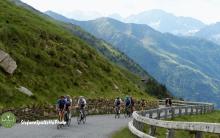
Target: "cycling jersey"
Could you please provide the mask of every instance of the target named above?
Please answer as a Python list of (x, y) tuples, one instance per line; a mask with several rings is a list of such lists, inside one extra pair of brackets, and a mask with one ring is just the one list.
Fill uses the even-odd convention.
[(86, 104), (86, 100), (83, 98), (82, 98), (78, 100), (78, 104), (80, 108), (84, 108)]
[(130, 98), (127, 98), (126, 97), (125, 102), (126, 107), (129, 106), (130, 106), (131, 102)]
[(66, 103), (66, 106), (71, 106), (72, 102), (72, 99), (65, 98), (67, 99), (65, 99)]
[(121, 99), (115, 99), (114, 105), (117, 106), (121, 106), (119, 105), (123, 102), (122, 101)]
[(62, 109), (64, 108), (66, 104), (66, 100), (64, 99), (59, 99), (57, 103), (59, 108)]

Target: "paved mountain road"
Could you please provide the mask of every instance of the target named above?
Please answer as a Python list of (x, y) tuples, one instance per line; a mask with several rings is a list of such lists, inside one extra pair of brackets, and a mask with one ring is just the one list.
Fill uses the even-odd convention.
[(76, 121), (76, 118), (72, 118), (71, 126), (69, 127), (65, 127), (59, 130), (57, 130), (56, 125), (31, 125), (27, 126), (25, 125), (17, 124), (11, 128), (6, 128), (0, 127), (0, 138), (105, 138), (110, 137), (112, 133), (118, 130), (120, 130), (120, 128), (126, 127), (131, 118), (127, 119), (126, 120), (122, 114), (120, 119), (114, 119), (114, 115), (97, 115), (95, 116), (89, 116), (88, 115), (86, 124), (82, 124), (78, 125)]

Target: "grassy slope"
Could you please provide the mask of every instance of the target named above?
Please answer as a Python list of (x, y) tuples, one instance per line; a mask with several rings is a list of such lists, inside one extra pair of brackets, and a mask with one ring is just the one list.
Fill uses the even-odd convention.
[[(22, 8), (16, 6), (7, 1), (0, 1), (0, 49), (1, 49), (9, 53), (16, 60), (18, 67), (13, 76), (9, 76), (2, 71), (0, 71), (0, 107), (11, 106), (16, 106), (27, 103), (43, 102), (47, 101), (50, 102), (54, 102), (57, 97), (62, 94), (70, 94), (74, 96), (81, 95), (86, 95), (90, 97), (113, 97), (117, 95), (135, 95), (135, 97), (142, 97), (151, 98), (138, 87), (138, 85), (140, 78), (117, 66), (110, 63), (84, 42), (71, 34), (55, 23)], [(15, 88), (21, 85), (25, 86), (33, 92), (35, 96), (31, 97), (30, 98), (18, 92)], [(82, 70), (82, 75), (77, 74), (77, 69)], [(118, 86), (119, 90), (114, 89), (114, 83)]]
[[(208, 114), (200, 115), (190, 115), (174, 118), (173, 121), (181, 121), (198, 122), (205, 122), (216, 123), (220, 123), (220, 112), (219, 110)], [(127, 135), (126, 136), (126, 138), (135, 138), (135, 136), (130, 132), (129, 132), (128, 128), (125, 128), (117, 132), (113, 135), (113, 138), (119, 138), (123, 137), (123, 134)], [(188, 132), (189, 131), (175, 131), (175, 137), (180, 138), (193, 138), (193, 134)], [(158, 128), (156, 132), (156, 136), (159, 138), (164, 138), (166, 133), (166, 129), (162, 128)], [(220, 137), (216, 134), (204, 133), (204, 138), (218, 138)]]
[(112, 138), (135, 138), (135, 136), (130, 132), (128, 128), (124, 128), (120, 130), (112, 135)]

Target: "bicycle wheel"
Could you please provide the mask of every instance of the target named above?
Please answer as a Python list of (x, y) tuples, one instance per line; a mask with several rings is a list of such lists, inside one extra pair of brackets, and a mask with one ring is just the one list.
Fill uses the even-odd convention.
[(84, 115), (83, 118), (82, 122), (83, 120), (83, 124), (85, 124), (86, 120), (86, 115)]
[(67, 126), (69, 127), (71, 123), (71, 112), (68, 112), (67, 119), (68, 117)]
[(115, 109), (115, 118), (116, 120), (117, 116), (118, 112), (117, 114), (117, 109)]
[(125, 118), (129, 117), (128, 116), (128, 112), (126, 107), (124, 113)]
[(81, 120), (81, 116), (80, 114), (77, 118), (77, 123), (80, 124)]
[(69, 127), (71, 122), (71, 118), (69, 118), (67, 122), (66, 122), (68, 127)]
[(58, 124), (57, 127), (57, 129), (60, 129), (60, 124)]

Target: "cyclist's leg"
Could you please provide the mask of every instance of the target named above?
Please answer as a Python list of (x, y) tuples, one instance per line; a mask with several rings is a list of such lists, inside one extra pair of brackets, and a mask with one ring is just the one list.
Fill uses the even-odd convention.
[(61, 110), (59, 108), (58, 113), (58, 118), (60, 122), (61, 120)]
[(72, 117), (71, 114), (71, 107), (69, 105), (68, 112), (68, 119)]
[(82, 112), (83, 110), (83, 117), (85, 117), (85, 107), (84, 105)]
[(61, 121), (64, 121), (64, 109), (61, 109)]
[(115, 106), (115, 113), (118, 114), (118, 106)]

